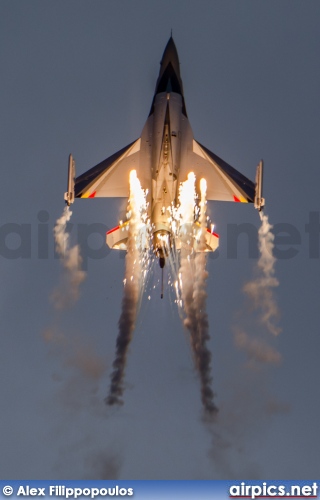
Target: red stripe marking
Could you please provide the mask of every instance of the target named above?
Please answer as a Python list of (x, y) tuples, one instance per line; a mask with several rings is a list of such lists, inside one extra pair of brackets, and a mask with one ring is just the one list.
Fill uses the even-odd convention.
[(235, 202), (241, 202), (240, 198), (239, 200), (235, 195), (233, 197)]
[(117, 227), (110, 229), (112, 230), (107, 231), (106, 235), (107, 233), (107, 235), (110, 234), (115, 231), (119, 229), (120, 226), (117, 226)]
[(89, 195), (88, 198), (94, 198), (96, 195), (96, 191), (95, 191)]
[(219, 238), (219, 237), (218, 233), (214, 232), (210, 232), (212, 231), (208, 228), (207, 227), (207, 232), (218, 238)]

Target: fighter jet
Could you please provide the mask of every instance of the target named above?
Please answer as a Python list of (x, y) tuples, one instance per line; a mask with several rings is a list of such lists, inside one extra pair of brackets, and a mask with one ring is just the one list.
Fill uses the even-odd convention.
[[(77, 198), (117, 197), (129, 198), (129, 179), (130, 171), (135, 169), (143, 189), (148, 191), (149, 207), (149, 215), (152, 231), (151, 241), (152, 247), (159, 260), (160, 268), (164, 267), (166, 257), (172, 246), (179, 249), (179, 235), (173, 235), (167, 208), (178, 204), (179, 185), (186, 180), (189, 172), (193, 171), (196, 177), (196, 191), (200, 197), (200, 178), (206, 179), (207, 185), (206, 200), (215, 200), (245, 203), (252, 203), (260, 211), (264, 205), (262, 194), (262, 161), (258, 164), (255, 183), (250, 180), (195, 139), (188, 118), (177, 50), (172, 35), (165, 48), (160, 64), (160, 69), (149, 114), (140, 137), (75, 179), (75, 163), (71, 154), (69, 158), (68, 190), (65, 194), (65, 201), (69, 206)], [(128, 222), (109, 230), (106, 236), (107, 244), (114, 249), (125, 249), (128, 236)], [(208, 228), (206, 236), (206, 251), (214, 251), (218, 245), (218, 235)], [(197, 251), (195, 238), (195, 250)]]

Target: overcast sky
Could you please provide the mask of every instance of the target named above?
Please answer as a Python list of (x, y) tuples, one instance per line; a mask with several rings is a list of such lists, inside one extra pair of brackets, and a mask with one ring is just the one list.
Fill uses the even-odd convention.
[[(242, 479), (259, 478), (308, 479), (318, 477), (320, 460), (319, 335), (319, 262), (320, 4), (316, 1), (147, 0), (95, 1), (0, 0), (1, 134), (0, 265), (1, 346), (0, 350), (1, 446), (0, 477), (11, 479)], [(100, 234), (85, 236), (93, 222), (111, 229), (124, 215), (125, 204), (118, 200), (75, 200), (70, 236), (74, 245), (79, 239), (87, 273), (77, 304), (62, 311), (55, 311), (50, 297), (63, 278), (61, 263), (54, 256), (53, 226), (64, 209), (68, 154), (73, 152), (78, 175), (139, 137), (149, 112), (161, 58), (172, 29), (179, 56), (187, 110), (195, 138), (253, 180), (259, 158), (264, 158), (266, 211), (272, 224), (289, 237), (289, 245), (277, 246), (276, 272), (280, 285), (276, 291), (282, 333), (275, 339), (259, 327), (242, 291), (243, 284), (252, 278), (257, 260), (249, 254), (245, 235), (240, 236), (236, 259), (227, 244), (235, 224), (247, 223), (259, 228), (259, 217), (252, 205), (212, 203), (208, 209), (220, 236), (219, 257), (208, 259), (208, 308), (211, 340), (213, 387), (220, 412), (214, 425), (203, 422), (198, 379), (194, 371), (188, 338), (169, 293), (160, 301), (158, 266), (151, 277), (150, 301), (144, 299), (130, 350), (126, 372), (125, 405), (109, 410), (103, 402), (108, 390), (121, 304), (124, 256), (106, 250)], [(282, 356), (280, 364), (250, 363), (245, 352), (235, 346), (234, 327), (246, 328)], [(100, 258), (91, 259), (89, 245)], [(311, 219), (311, 237), (304, 229)]]

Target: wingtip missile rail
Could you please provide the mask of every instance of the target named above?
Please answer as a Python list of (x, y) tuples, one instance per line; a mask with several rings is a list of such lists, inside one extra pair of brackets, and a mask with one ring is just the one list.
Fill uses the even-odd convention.
[(261, 160), (258, 165), (256, 170), (255, 189), (254, 207), (259, 210), (259, 212), (264, 208), (265, 204), (265, 200), (262, 196), (263, 180), (263, 160)]
[(74, 197), (75, 176), (75, 161), (73, 158), (72, 154), (69, 155), (68, 174), (68, 182), (67, 191), (64, 195), (64, 199), (67, 205), (70, 206), (74, 201), (75, 195)]

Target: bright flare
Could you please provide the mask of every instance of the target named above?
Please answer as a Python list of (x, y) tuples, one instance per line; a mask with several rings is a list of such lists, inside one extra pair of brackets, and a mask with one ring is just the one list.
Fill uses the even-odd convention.
[(179, 272), (182, 302), (185, 315), (184, 324), (190, 334), (190, 340), (195, 366), (199, 374), (201, 386), (201, 399), (207, 413), (214, 414), (217, 410), (213, 400), (214, 396), (211, 386), (212, 381), (211, 372), (211, 354), (206, 344), (209, 339), (209, 330), (208, 317), (206, 311), (206, 281), (208, 274), (206, 270), (206, 258), (205, 254), (206, 244), (206, 179), (201, 179), (200, 184), (201, 196), (199, 214), (200, 231), (196, 229), (198, 236), (197, 252), (194, 251), (195, 234), (194, 217), (196, 206), (195, 175), (192, 171), (188, 176), (188, 180), (181, 185), (179, 198), (180, 204), (178, 211), (180, 217), (181, 263)]
[(188, 175), (188, 179), (180, 185), (179, 194), (179, 201), (180, 205), (178, 209), (178, 215), (182, 224), (186, 223), (190, 223), (194, 221), (195, 200), (196, 196), (195, 185), (195, 175), (192, 171)]
[(147, 263), (144, 250), (145, 246), (142, 240), (143, 229), (147, 222), (147, 211), (146, 194), (143, 190), (135, 170), (130, 171), (130, 192), (128, 208), (129, 220), (129, 231), (127, 243), (126, 266), (125, 271), (124, 288), (121, 313), (118, 324), (119, 328), (116, 350), (116, 356), (113, 365), (113, 371), (111, 375), (111, 382), (109, 394), (105, 402), (110, 405), (117, 404), (122, 404), (123, 385), (124, 373), (128, 349), (134, 329), (139, 307), (141, 292), (146, 275), (145, 270)]

